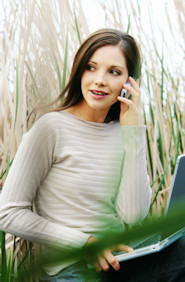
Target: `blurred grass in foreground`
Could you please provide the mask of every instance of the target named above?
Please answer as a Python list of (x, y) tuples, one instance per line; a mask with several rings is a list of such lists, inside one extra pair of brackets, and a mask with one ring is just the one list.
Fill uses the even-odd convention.
[[(46, 265), (55, 264), (59, 264), (75, 258), (82, 260), (86, 259), (89, 263), (103, 250), (109, 247), (113, 246), (117, 244), (123, 244), (126, 242), (142, 238), (142, 237), (151, 235), (159, 232), (168, 235), (174, 233), (180, 229), (185, 227), (184, 219), (185, 217), (185, 208), (184, 210), (185, 199), (179, 202), (176, 208), (165, 218), (155, 218), (148, 220), (144, 223), (140, 225), (133, 227), (125, 232), (106, 232), (102, 234), (97, 242), (90, 245), (83, 249), (79, 248), (72, 249), (72, 250), (63, 256), (62, 251), (51, 252), (46, 258), (46, 256), (42, 257), (42, 256), (38, 257), (32, 266), (25, 272), (20, 272), (19, 275), (15, 281), (29, 281), (25, 279), (31, 278), (33, 279), (41, 274), (41, 270), (42, 266)], [(87, 271), (86, 276), (88, 279), (89, 275)]]

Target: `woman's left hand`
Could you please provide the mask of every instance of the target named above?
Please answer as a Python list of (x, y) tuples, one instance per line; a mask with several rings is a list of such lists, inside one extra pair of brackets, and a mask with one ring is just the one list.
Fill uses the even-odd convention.
[[(118, 271), (120, 269), (120, 265), (118, 261), (114, 255), (112, 253), (113, 250), (117, 251), (132, 252), (133, 250), (133, 248), (126, 245), (120, 244), (116, 246), (115, 246), (112, 248), (104, 250), (101, 251), (103, 252), (98, 253), (98, 255), (96, 257), (92, 257), (92, 255), (89, 259), (89, 262), (93, 264), (97, 272), (104, 271), (108, 271), (111, 265), (115, 271)], [(86, 246), (86, 247), (89, 245), (98, 241), (98, 239), (93, 236), (90, 236), (87, 241)], [(88, 262), (88, 260), (86, 257), (85, 260), (86, 258)]]
[(139, 86), (139, 80), (137, 80), (135, 81), (132, 77), (128, 77), (130, 78), (128, 79), (131, 85), (123, 84), (123, 87), (131, 93), (132, 97), (132, 99), (131, 100), (120, 96), (118, 96), (118, 100), (120, 101), (120, 123), (123, 125), (136, 126), (141, 125), (143, 124), (143, 120), (141, 110), (141, 98), (140, 100), (141, 92)]

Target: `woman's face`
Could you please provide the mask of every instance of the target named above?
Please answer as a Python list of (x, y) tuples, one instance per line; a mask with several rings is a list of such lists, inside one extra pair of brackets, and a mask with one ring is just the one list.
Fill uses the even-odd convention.
[(101, 113), (105, 115), (107, 114), (111, 106), (117, 101), (117, 97), (119, 96), (124, 83), (128, 80), (128, 70), (126, 64), (126, 60), (122, 52), (118, 46), (109, 45), (100, 48), (96, 50), (90, 59), (84, 72), (81, 79), (81, 87), (83, 98), (82, 104), (86, 106), (91, 111), (93, 110)]

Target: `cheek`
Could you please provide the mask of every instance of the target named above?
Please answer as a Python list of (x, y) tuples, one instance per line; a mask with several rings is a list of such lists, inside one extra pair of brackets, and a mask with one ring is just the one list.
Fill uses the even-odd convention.
[(82, 95), (85, 96), (86, 96), (87, 92), (88, 91), (91, 84), (91, 78), (89, 74), (90, 73), (84, 72), (81, 77), (81, 87)]
[(81, 81), (81, 85), (84, 86), (88, 85), (88, 83), (90, 83), (91, 78), (89, 74), (90, 73), (85, 72), (82, 74)]
[(120, 77), (116, 83), (114, 83), (114, 91), (115, 95), (119, 96), (121, 93), (122, 87), (123, 89), (123, 84), (126, 83), (127, 79), (127, 76), (122, 76), (121, 79)]
[(82, 74), (81, 79), (81, 88), (83, 88), (85, 80), (85, 74)]
[(117, 84), (114, 88), (114, 92), (116, 96), (119, 96), (121, 92), (121, 90), (123, 87), (123, 83), (117, 83)]

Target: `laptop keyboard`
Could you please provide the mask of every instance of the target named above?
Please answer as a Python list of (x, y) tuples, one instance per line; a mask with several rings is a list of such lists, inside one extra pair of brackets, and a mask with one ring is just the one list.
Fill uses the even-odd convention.
[(143, 247), (158, 243), (161, 239), (161, 234), (159, 233), (157, 233), (153, 235), (148, 238), (147, 238), (141, 242), (141, 241), (135, 244), (136, 245), (132, 244), (134, 245), (131, 244), (134, 249), (142, 248)]

